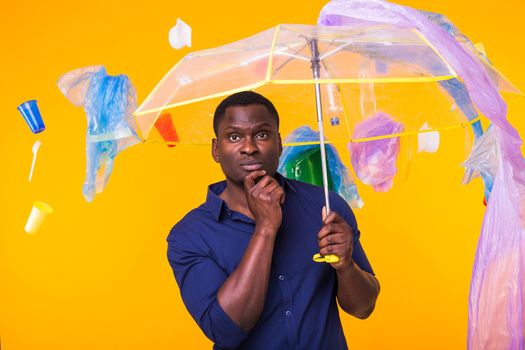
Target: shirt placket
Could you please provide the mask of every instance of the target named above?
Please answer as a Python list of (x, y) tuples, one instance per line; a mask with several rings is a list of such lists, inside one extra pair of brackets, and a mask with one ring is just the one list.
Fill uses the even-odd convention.
[(282, 310), (281, 310), (285, 325), (286, 329), (286, 334), (290, 349), (298, 349), (299, 343), (298, 345), (297, 335), (298, 333), (296, 315), (293, 304), (293, 297), (292, 288), (289, 279), (290, 276), (283, 272), (278, 272), (277, 276), (279, 288), (281, 292), (283, 298), (282, 305)]

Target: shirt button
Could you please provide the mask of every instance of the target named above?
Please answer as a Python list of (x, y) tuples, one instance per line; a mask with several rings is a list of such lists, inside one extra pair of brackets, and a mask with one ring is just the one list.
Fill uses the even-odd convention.
[(281, 279), (281, 281), (285, 280), (285, 277), (283, 275), (279, 275), (278, 277), (280, 281)]
[(288, 310), (285, 312), (285, 314), (287, 317), (291, 316), (292, 312)]

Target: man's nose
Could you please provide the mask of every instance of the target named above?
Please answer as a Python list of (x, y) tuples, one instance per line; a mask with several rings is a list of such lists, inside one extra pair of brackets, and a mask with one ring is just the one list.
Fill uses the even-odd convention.
[(254, 139), (250, 137), (246, 137), (243, 142), (241, 150), (242, 153), (247, 154), (253, 154), (257, 152), (258, 150), (257, 145)]

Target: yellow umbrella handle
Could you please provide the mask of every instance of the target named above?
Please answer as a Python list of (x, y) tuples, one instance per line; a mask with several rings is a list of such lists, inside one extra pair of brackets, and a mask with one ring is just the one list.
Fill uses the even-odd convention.
[(337, 255), (331, 254), (322, 256), (322, 255), (318, 253), (313, 256), (313, 261), (316, 262), (317, 262), (336, 263), (340, 261), (340, 259)]

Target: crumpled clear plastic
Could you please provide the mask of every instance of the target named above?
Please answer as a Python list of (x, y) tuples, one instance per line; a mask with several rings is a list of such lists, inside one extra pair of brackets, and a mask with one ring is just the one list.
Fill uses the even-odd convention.
[[(352, 208), (361, 208), (364, 204), (357, 191), (357, 188), (347, 169), (341, 161), (336, 148), (332, 145), (326, 143), (327, 167), (329, 178), (329, 188), (339, 194), (347, 201)], [(295, 179), (304, 180), (307, 174), (298, 174), (303, 169), (302, 164), (304, 158), (310, 156), (311, 152), (320, 151), (319, 144), (313, 144), (311, 145), (289, 146), (283, 148), (283, 152), (280, 158), (278, 172), (289, 178)], [(319, 141), (319, 133), (306, 126), (303, 126), (296, 129), (286, 137), (284, 143), (309, 142), (314, 142)], [(317, 183), (312, 184), (322, 186), (322, 179)], [(317, 174), (321, 174), (321, 168), (319, 167)]]
[(58, 87), (70, 102), (77, 106), (82, 106), (86, 112), (87, 120), (86, 151), (87, 158), (86, 177), (83, 187), (83, 194), (88, 203), (94, 199), (96, 193), (101, 193), (105, 187), (113, 170), (114, 160), (117, 154), (123, 150), (142, 141), (137, 134), (137, 127), (131, 113), (137, 108), (135, 88), (126, 75), (109, 76), (103, 66), (92, 66), (74, 70), (61, 76), (58, 81)]
[(466, 169), (463, 180), (464, 185), (468, 183), (475, 178), (481, 176), (485, 184), (485, 197), (488, 201), (491, 190), (492, 192), (493, 182), (499, 165), (501, 161), (496, 139), (493, 132), (493, 128), (489, 127), (485, 133), (475, 141), (473, 148), (467, 160), (462, 163), (462, 164)]
[[(399, 137), (392, 137), (383, 139), (360, 142), (352, 142), (348, 143), (348, 147), (350, 154), (351, 163), (358, 178), (364, 183), (373, 187), (375, 191), (386, 192), (393, 186), (393, 179), (397, 171), (396, 162), (400, 147)], [(378, 111), (371, 117), (366, 119), (356, 125), (352, 138), (356, 139), (372, 137), (380, 135), (396, 134), (402, 132), (404, 126), (400, 123), (395, 121), (386, 113)]]

